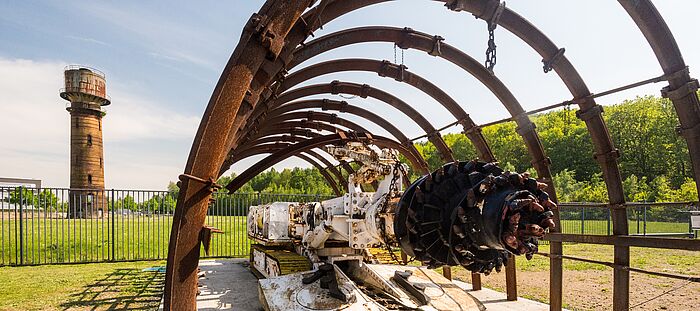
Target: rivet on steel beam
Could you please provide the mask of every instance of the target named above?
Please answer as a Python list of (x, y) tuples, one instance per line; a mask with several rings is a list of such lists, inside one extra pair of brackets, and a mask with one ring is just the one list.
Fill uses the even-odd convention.
[(547, 73), (551, 71), (564, 54), (565, 50), (565, 48), (560, 48), (551, 58), (547, 60), (545, 59), (542, 60), (544, 73)]

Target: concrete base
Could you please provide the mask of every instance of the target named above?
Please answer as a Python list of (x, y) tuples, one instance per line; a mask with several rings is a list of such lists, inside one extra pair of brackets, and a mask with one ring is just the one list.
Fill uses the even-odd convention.
[[(263, 309), (258, 300), (258, 286), (256, 277), (248, 270), (248, 261), (244, 259), (227, 259), (223, 260), (201, 260), (199, 266), (204, 275), (199, 280), (200, 288), (200, 294), (197, 299), (198, 310), (217, 310), (258, 311)], [(549, 305), (519, 297), (517, 301), (507, 301), (506, 294), (485, 288), (478, 291), (471, 290), (471, 284), (459, 281), (454, 281), (455, 284), (467, 291), (482, 303), (489, 311), (502, 311), (521, 310), (525, 311), (548, 310)]]
[(210, 311), (215, 310), (256, 311), (263, 309), (258, 300), (258, 289), (257, 278), (252, 274), (248, 268), (248, 261), (245, 259), (227, 259), (223, 260), (203, 260), (199, 262), (199, 267), (204, 276), (199, 278), (199, 286), (200, 293), (197, 298), (197, 306), (198, 310)]

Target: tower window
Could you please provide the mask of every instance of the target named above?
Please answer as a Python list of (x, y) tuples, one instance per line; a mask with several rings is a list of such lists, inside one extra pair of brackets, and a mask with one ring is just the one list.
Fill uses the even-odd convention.
[(91, 185), (92, 185), (92, 175), (88, 175), (88, 184)]
[(87, 142), (88, 146), (92, 146), (92, 136), (88, 134), (87, 137)]
[(104, 167), (103, 166), (103, 159), (104, 158), (100, 157), (100, 168)]
[(98, 119), (98, 126), (100, 132), (101, 130), (101, 120)]
[(75, 128), (79, 128), (79, 119), (75, 118)]

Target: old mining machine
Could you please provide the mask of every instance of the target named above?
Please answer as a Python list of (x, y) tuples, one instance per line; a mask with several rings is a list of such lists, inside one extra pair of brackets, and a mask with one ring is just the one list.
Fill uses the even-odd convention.
[[(537, 242), (554, 223), (552, 210), (557, 207), (543, 190), (545, 186), (526, 174), (505, 172), (494, 163), (471, 161), (449, 163), (432, 173), (419, 178), (403, 191), (406, 166), (399, 162), (396, 151), (364, 143), (351, 142), (341, 146), (330, 146), (325, 149), (340, 161), (353, 161), (362, 165), (355, 173), (349, 175), (347, 193), (340, 197), (320, 202), (278, 202), (250, 207), (248, 218), (248, 234), (255, 242), (251, 249), (251, 269), (260, 277), (259, 284), (260, 301), (266, 310), (483, 310), (484, 306), (451, 281), (434, 271), (435, 267), (460, 265), (473, 272), (489, 274), (492, 270), (500, 271), (511, 253), (531, 258), (537, 251)], [(417, 264), (407, 264), (400, 257), (413, 259)], [(399, 248), (404, 256), (395, 254)], [(372, 187), (374, 192), (363, 191)]]

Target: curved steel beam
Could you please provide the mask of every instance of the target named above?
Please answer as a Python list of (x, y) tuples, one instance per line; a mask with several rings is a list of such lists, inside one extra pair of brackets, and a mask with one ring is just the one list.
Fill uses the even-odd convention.
[[(284, 142), (295, 143), (306, 140), (305, 138), (286, 135), (284, 136), (264, 137), (255, 141), (256, 144), (243, 150), (236, 150), (240, 153), (231, 156), (237, 161), (244, 158), (263, 153), (272, 153), (292, 144), (279, 144), (279, 142)], [(320, 154), (311, 149), (304, 152), (322, 162), (331, 173), (335, 175), (338, 180), (339, 188), (345, 189), (340, 185), (344, 185), (347, 183), (347, 179), (342, 174), (333, 164)], [(339, 161), (339, 166), (341, 166), (350, 174), (354, 174), (355, 172), (353, 168), (345, 161)], [(410, 183), (409, 179), (404, 177), (404, 185), (407, 187)], [(267, 142), (274, 142), (274, 144), (264, 144), (260, 141), (266, 141), (271, 140)], [(375, 180), (372, 184), (375, 190), (378, 184)], [(257, 146), (263, 146), (267, 147), (256, 150)]]
[[(389, 139), (390, 140), (380, 140), (375, 142), (376, 145), (381, 147), (397, 149), (401, 154), (409, 160), (413, 169), (423, 174), (428, 174), (430, 171), (428, 166), (424, 159), (419, 155), (413, 154), (409, 148), (401, 144)], [(266, 130), (265, 131), (265, 136), (272, 135), (288, 134), (289, 129), (275, 125)], [(295, 128), (296, 130), (311, 129), (316, 129), (319, 125), (320, 122), (310, 121), (312, 122), (302, 122), (298, 124), (299, 128)], [(339, 133), (344, 131), (338, 128), (334, 128), (333, 132)], [(317, 132), (314, 138), (321, 136)], [(328, 126), (332, 127), (332, 125), (325, 124)], [(288, 121), (283, 123), (289, 123)]]
[[(697, 80), (691, 78), (679, 48), (668, 26), (651, 1), (644, 0), (636, 2), (626, 1), (619, 1), (645, 36), (656, 56), (665, 74), (669, 76), (669, 85), (662, 90), (662, 95), (668, 98), (673, 102), (680, 124), (680, 133), (686, 140), (694, 173), (694, 179), (700, 182), (700, 102), (696, 92), (698, 88)], [(699, 194), (700, 194), (700, 183), (695, 183)]]
[(226, 187), (230, 192), (234, 192), (249, 180), (272, 165), (296, 153), (330, 144), (341, 144), (348, 141), (359, 140), (367, 141), (377, 145), (382, 145), (402, 151), (406, 153), (406, 148), (399, 143), (387, 138), (379, 136), (371, 136), (371, 138), (359, 137), (351, 137), (344, 133), (338, 133), (336, 134), (324, 135), (294, 144), (288, 147), (278, 151), (259, 161), (233, 179)]
[(265, 113), (266, 118), (274, 118), (285, 113), (305, 109), (319, 108), (325, 111), (336, 111), (351, 114), (360, 117), (377, 125), (388, 132), (402, 144), (408, 148), (417, 157), (422, 157), (410, 140), (397, 128), (390, 122), (368, 110), (366, 110), (357, 106), (351, 105), (344, 101), (339, 101), (327, 99), (318, 100), (317, 98), (311, 100), (306, 100), (291, 102), (270, 110)]
[[(272, 152), (268, 152), (286, 147), (291, 144), (306, 140), (302, 137), (285, 135), (287, 136), (282, 136), (264, 137), (264, 139), (256, 140), (254, 145), (244, 149), (238, 149), (236, 154), (231, 154), (230, 157), (234, 163), (250, 156), (262, 153), (274, 153)], [(344, 183), (344, 179), (341, 173), (337, 170), (333, 164), (320, 154), (312, 150), (304, 152), (327, 167), (324, 169), (330, 171), (338, 180), (339, 184)]]
[[(230, 141), (236, 132), (231, 118), (236, 115), (256, 73), (268, 56), (276, 57), (284, 45), (286, 36), (305, 9), (311, 4), (311, 0), (291, 1), (272, 0), (265, 3), (256, 18), (252, 18), (245, 29), (214, 90), (196, 134), (183, 175), (168, 246), (168, 257), (164, 289), (164, 310), (196, 310), (197, 267), (200, 249), (200, 232), (204, 223), (211, 193), (208, 185), (198, 180), (215, 180), (230, 147)], [(263, 27), (254, 26), (260, 24), (260, 15), (273, 22)], [(274, 35), (265, 37), (265, 33)]]
[(291, 90), (282, 94), (273, 102), (269, 103), (269, 108), (273, 109), (286, 103), (307, 96), (325, 94), (337, 94), (342, 93), (356, 95), (364, 98), (371, 97), (384, 102), (397, 109), (416, 122), (428, 135), (428, 139), (435, 145), (443, 160), (447, 162), (455, 161), (451, 151), (442, 138), (439, 132), (430, 123), (430, 122), (408, 104), (400, 99), (388, 93), (365, 84), (359, 84), (347, 82), (334, 81), (328, 84), (321, 84), (306, 86)]
[[(236, 155), (236, 158), (241, 159), (249, 157), (254, 155), (266, 153), (273, 153), (278, 150), (289, 146), (294, 144), (286, 143), (276, 143), (274, 144), (269, 144), (257, 145), (247, 149)], [(297, 153), (292, 155), (301, 159), (317, 168), (321, 174), (333, 190), (335, 194), (339, 196), (343, 194), (337, 182), (328, 173), (325, 168), (315, 161), (309, 156), (305, 155), (301, 153)]]
[[(308, 111), (306, 112), (298, 112), (279, 116), (272, 120), (267, 120), (264, 127), (250, 132), (249, 141), (262, 136), (268, 136), (270, 131), (277, 131), (281, 128), (298, 128), (305, 123), (309, 123), (316, 126), (314, 129), (321, 131), (326, 131), (335, 132), (336, 128), (331, 125), (338, 125), (356, 132), (368, 132), (365, 128), (355, 123), (335, 115), (321, 112)], [(272, 124), (279, 128), (272, 128)]]
[[(326, 74), (348, 71), (359, 71), (374, 72), (383, 77), (389, 77), (417, 88), (434, 99), (449, 111), (459, 122), (462, 126), (465, 134), (475, 147), (480, 158), (487, 161), (495, 161), (495, 158), (479, 128), (462, 107), (451, 97), (440, 88), (424, 78), (407, 70), (406, 66), (394, 64), (388, 61), (381, 61), (369, 59), (336, 59), (311, 65), (287, 76), (275, 90), (279, 94), (307, 80)], [(263, 105), (257, 105), (252, 114), (254, 120), (260, 113), (256, 113)]]

